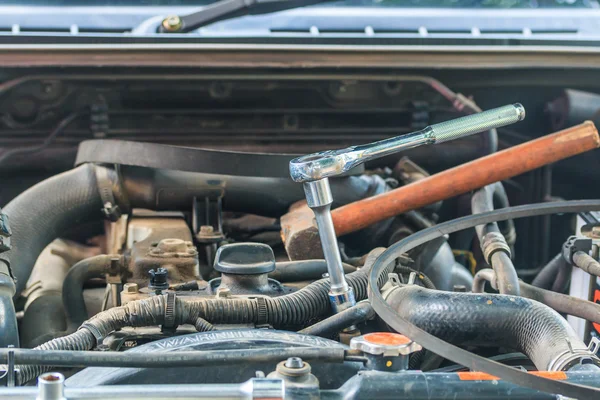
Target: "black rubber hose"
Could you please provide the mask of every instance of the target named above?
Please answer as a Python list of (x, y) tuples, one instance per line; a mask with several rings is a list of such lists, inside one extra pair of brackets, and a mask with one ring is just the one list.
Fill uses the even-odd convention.
[(210, 323), (204, 319), (199, 317), (196, 321), (195, 326), (195, 327), (198, 332), (202, 332), (213, 331), (217, 329)]
[(550, 260), (541, 270), (533, 280), (531, 285), (544, 289), (551, 289), (557, 277), (558, 271), (568, 265), (562, 253), (558, 253), (555, 257)]
[(526, 297), (543, 303), (561, 313), (567, 314), (600, 324), (600, 304), (571, 296), (535, 287), (524, 282), (520, 282), (521, 286), (521, 294)]
[[(555, 361), (572, 350), (590, 353), (586, 346), (567, 322), (555, 311), (539, 302), (521, 297), (494, 294), (458, 293), (431, 290), (413, 285), (395, 288), (387, 297), (387, 302), (403, 317), (422, 329), (450, 343), (461, 345), (504, 347), (515, 349), (527, 355), (539, 370), (554, 370), (557, 366)], [(566, 370), (574, 364), (570, 363), (560, 368)]]
[(0, 259), (7, 261), (16, 280), (16, 295), (18, 296), (25, 287), (36, 260), (43, 249), (53, 240), (57, 238), (69, 228), (94, 219), (100, 220), (102, 204), (96, 180), (96, 168), (101, 168), (88, 163), (74, 169), (52, 177), (33, 186), (12, 200), (3, 210), (8, 216), (11, 224), (13, 246), (11, 250), (0, 255)]
[(559, 293), (563, 293), (568, 289), (571, 277), (572, 270), (573, 266), (566, 262), (560, 264), (557, 274), (551, 288), (551, 290)]
[[(593, 322), (600, 323), (600, 304), (548, 290), (536, 287), (527, 283), (520, 281), (521, 296), (538, 301), (550, 307), (560, 313), (572, 315)], [(473, 288), (474, 293), (484, 293), (485, 282), (490, 282), (493, 288), (496, 288), (495, 275), (493, 270), (489, 269), (484, 269), (477, 272), (474, 279)]]
[(22, 318), (20, 327), (22, 343), (23, 347), (29, 348), (37, 346), (57, 337), (64, 336), (67, 332), (66, 320), (62, 297), (60, 293), (53, 293), (40, 296), (28, 305), (27, 310)]
[[(325, 260), (316, 259), (312, 260), (301, 260), (281, 262), (277, 262), (275, 270), (269, 274), (269, 278), (277, 280), (281, 282), (293, 282), (313, 280), (322, 278), (323, 274), (327, 273), (327, 265)], [(344, 272), (348, 274), (356, 271), (356, 267), (343, 263)]]
[[(500, 293), (505, 294), (519, 295), (519, 282), (516, 270), (510, 258), (510, 253), (508, 247), (506, 250), (496, 251), (492, 252), (487, 261), (495, 271)], [(502, 185), (499, 181), (495, 183), (484, 187), (474, 193), (471, 204), (473, 214), (478, 214), (494, 210), (494, 196), (502, 198), (501, 205), (507, 206), (508, 202), (506, 194)], [(484, 255), (486, 254), (486, 247), (493, 245), (487, 239), (488, 236), (495, 234), (509, 246), (511, 245), (501, 233), (497, 222), (492, 222), (487, 224), (481, 225), (475, 227)], [(510, 232), (514, 232), (514, 225), (510, 219), (509, 229), (509, 234), (512, 238), (516, 238), (516, 235)]]
[[(169, 352), (152, 352), (148, 353), (136, 352), (108, 352), (74, 351), (19, 349), (12, 349), (16, 362), (25, 365), (60, 367), (101, 367), (124, 368), (170, 368), (227, 365), (233, 365), (244, 363), (279, 362), (289, 357), (300, 357), (305, 360), (342, 363), (345, 358), (345, 349), (341, 347), (320, 347), (316, 345), (312, 347), (291, 347), (248, 349)], [(0, 358), (6, 360), (9, 350), (0, 348)]]
[(70, 268), (64, 280), (62, 294), (63, 306), (66, 313), (67, 321), (67, 332), (73, 332), (85, 321), (89, 318), (83, 294), (83, 288), (85, 283), (94, 278), (104, 278), (106, 274), (110, 272), (111, 268), (111, 259), (115, 256), (105, 255), (97, 255), (80, 261)]
[(497, 277), (498, 291), (502, 294), (520, 295), (520, 289), (518, 275), (510, 257), (505, 251), (495, 251), (490, 257), (490, 265), (495, 272)]
[(333, 336), (349, 326), (364, 322), (375, 315), (373, 309), (368, 301), (361, 301), (356, 305), (331, 316), (317, 323), (299, 331), (297, 333), (315, 336), (328, 337)]
[(431, 334), (398, 315), (393, 308), (388, 305), (380, 292), (375, 287), (381, 276), (387, 272), (387, 266), (397, 258), (422, 244), (439, 237), (491, 222), (559, 213), (574, 213), (600, 210), (600, 200), (579, 200), (577, 201), (563, 201), (525, 205), (468, 216), (439, 224), (432, 228), (420, 231), (396, 243), (386, 250), (375, 262), (369, 275), (370, 288), (369, 293), (369, 298), (373, 307), (380, 318), (392, 328), (415, 340), (425, 348), (440, 355), (449, 360), (459, 364), (468, 366), (473, 370), (485, 372), (518, 385), (548, 393), (555, 393), (574, 398), (597, 398), (600, 394), (600, 389), (594, 387), (554, 380), (530, 374), (504, 365), (500, 363), (477, 355), (440, 339)]
[(600, 263), (588, 254), (582, 251), (578, 251), (573, 254), (572, 259), (574, 265), (579, 268), (591, 275), (596, 277), (600, 276)]
[(11, 345), (19, 348), (19, 334), (13, 298), (15, 291), (15, 285), (13, 279), (10, 277), (8, 265), (1, 261), (0, 262), (0, 347), (7, 347)]
[[(472, 197), (471, 205), (473, 214), (476, 214), (489, 211), (496, 209), (506, 208), (510, 206), (506, 192), (501, 182), (495, 183), (484, 187), (475, 192)], [(505, 237), (507, 242), (511, 247), (514, 246), (516, 239), (516, 230), (513, 221), (509, 219), (502, 224), (502, 229), (499, 228), (499, 224), (495, 222), (481, 226), (476, 227), (477, 234), (480, 238), (490, 231), (501, 232)]]

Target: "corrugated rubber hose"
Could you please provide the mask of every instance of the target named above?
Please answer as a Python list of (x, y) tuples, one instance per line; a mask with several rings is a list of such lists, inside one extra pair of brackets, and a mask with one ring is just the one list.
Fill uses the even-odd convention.
[[(199, 325), (199, 329), (211, 328), (198, 318), (210, 323), (265, 323), (277, 327), (303, 325), (311, 319), (325, 315), (330, 311), (329, 294), (329, 279), (322, 279), (308, 285), (297, 292), (275, 298), (233, 299), (214, 298), (186, 300), (182, 298), (176, 298), (175, 307), (175, 321), (177, 325), (184, 324)], [(164, 324), (167, 295), (158, 295), (145, 299), (131, 302), (123, 306), (110, 309), (96, 315), (84, 323), (78, 331), (65, 337), (53, 340), (35, 348), (42, 349), (89, 350), (100, 340), (115, 330), (125, 327), (155, 326)], [(353, 288), (357, 301), (367, 298), (368, 274), (375, 260), (385, 249), (377, 248), (370, 252), (363, 268), (346, 276), (348, 285)], [(40, 367), (24, 366), (18, 376), (19, 383), (25, 383), (47, 370)], [(387, 280), (387, 273), (378, 282), (381, 287)], [(393, 270), (395, 263), (391, 263), (385, 268), (389, 273)]]

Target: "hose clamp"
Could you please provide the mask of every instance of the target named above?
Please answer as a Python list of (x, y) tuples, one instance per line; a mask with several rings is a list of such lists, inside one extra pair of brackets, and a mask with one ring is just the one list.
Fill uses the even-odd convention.
[(101, 166), (96, 166), (95, 171), (97, 184), (103, 207), (101, 210), (105, 218), (112, 222), (118, 221), (122, 214), (120, 207), (118, 206), (114, 197), (112, 186), (112, 182), (110, 179), (106, 168)]
[(491, 258), (493, 254), (499, 251), (503, 251), (510, 257), (512, 256), (510, 248), (504, 236), (499, 232), (489, 232), (481, 238), (481, 248), (485, 259), (488, 264), (491, 265)]
[(257, 319), (256, 324), (257, 326), (262, 325), (266, 325), (268, 322), (267, 302), (266, 298), (262, 297), (258, 297), (256, 298), (257, 306)]
[(104, 336), (96, 326), (87, 322), (84, 322), (78, 329), (78, 331), (84, 329), (91, 333), (94, 337), (98, 345), (102, 343), (104, 338)]
[(585, 360), (594, 365), (600, 366), (600, 360), (593, 351), (597, 348), (595, 342), (591, 342), (588, 348), (581, 348), (573, 349), (570, 341), (566, 339), (568, 343), (568, 349), (559, 354), (550, 361), (547, 367), (547, 371), (564, 371), (569, 369), (575, 365), (581, 363)]
[(176, 294), (173, 292), (167, 292), (165, 306), (165, 317), (164, 322), (162, 326), (162, 330), (174, 330), (177, 326), (175, 322), (176, 318)]

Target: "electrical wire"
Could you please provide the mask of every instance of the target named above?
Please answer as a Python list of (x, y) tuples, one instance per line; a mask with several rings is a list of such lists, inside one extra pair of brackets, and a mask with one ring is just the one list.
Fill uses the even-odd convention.
[(411, 250), (420, 245), (442, 236), (479, 225), (520, 218), (562, 213), (571, 213), (600, 210), (600, 200), (579, 200), (525, 205), (506, 208), (468, 216), (446, 222), (418, 232), (392, 245), (377, 258), (369, 275), (369, 299), (378, 316), (391, 327), (419, 343), (423, 347), (451, 361), (468, 367), (473, 370), (484, 372), (508, 381), (517, 385), (549, 393), (558, 394), (568, 397), (584, 399), (593, 398), (600, 398), (600, 389), (588, 386), (553, 380), (534, 375), (509, 367), (497, 362), (477, 355), (442, 340), (422, 329), (398, 315), (394, 309), (386, 303), (376, 284), (387, 265), (395, 260), (398, 256)]
[(61, 134), (71, 123), (81, 116), (87, 114), (83, 112), (75, 112), (70, 114), (58, 123), (58, 124), (44, 140), (41, 144), (32, 146), (15, 148), (6, 151), (0, 155), (0, 167), (10, 158), (19, 155), (23, 155), (36, 153), (46, 149), (53, 143), (57, 136)]

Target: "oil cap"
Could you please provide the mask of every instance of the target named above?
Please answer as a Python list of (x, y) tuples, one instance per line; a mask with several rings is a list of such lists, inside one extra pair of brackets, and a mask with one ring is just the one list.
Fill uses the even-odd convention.
[(248, 275), (267, 274), (275, 270), (275, 259), (273, 251), (271, 247), (265, 244), (259, 243), (234, 243), (221, 246), (218, 250), (215, 256), (214, 269), (224, 274), (237, 275)]
[(383, 371), (396, 371), (408, 369), (408, 363), (410, 354), (422, 350), (421, 346), (407, 337), (401, 334), (390, 332), (375, 332), (352, 338), (350, 342), (351, 349), (362, 351), (368, 359), (366, 366), (369, 369)]

